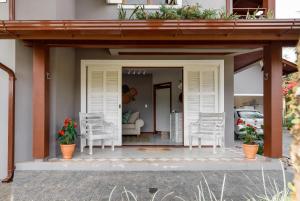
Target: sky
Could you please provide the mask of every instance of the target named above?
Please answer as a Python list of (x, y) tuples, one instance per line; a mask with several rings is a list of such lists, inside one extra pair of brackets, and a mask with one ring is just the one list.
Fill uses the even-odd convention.
[(280, 18), (284, 19), (291, 18), (300, 18), (300, 0), (276, 0), (276, 18), (280, 19)]

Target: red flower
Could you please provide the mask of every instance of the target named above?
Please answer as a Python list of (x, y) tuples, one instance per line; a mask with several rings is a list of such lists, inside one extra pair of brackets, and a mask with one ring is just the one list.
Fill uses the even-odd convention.
[(249, 124), (246, 124), (247, 127), (253, 127)]
[(59, 133), (59, 135), (63, 136), (65, 134), (64, 130), (60, 130)]
[(74, 128), (76, 128), (77, 127), (77, 123), (75, 121), (74, 123)]
[(291, 90), (296, 86), (297, 86), (297, 82), (291, 82), (291, 83), (287, 85), (287, 87), (290, 91)]
[(64, 123), (68, 123), (72, 120), (70, 118), (66, 118), (64, 121)]

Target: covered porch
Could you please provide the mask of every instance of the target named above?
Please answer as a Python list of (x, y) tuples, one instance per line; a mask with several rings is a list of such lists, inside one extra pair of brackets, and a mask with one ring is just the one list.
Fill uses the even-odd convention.
[[(32, 161), (19, 161), (17, 168), (39, 167), (50, 168), (58, 164), (62, 167), (67, 166), (75, 162), (80, 166), (80, 162), (97, 161), (97, 165), (111, 167), (113, 161), (121, 161), (130, 164), (131, 160), (135, 162), (157, 160), (169, 167), (173, 163), (179, 164), (185, 161), (197, 161), (196, 169), (202, 165), (221, 162), (232, 161), (246, 167), (252, 161), (246, 161), (241, 154), (241, 150), (233, 148), (233, 88), (234, 56), (241, 53), (263, 50), (264, 92), (264, 157), (258, 157), (257, 161), (267, 161), (271, 158), (282, 158), (282, 96), (281, 89), (283, 68), (282, 63), (282, 46), (295, 46), (299, 37), (300, 21), (292, 20), (214, 21), (178, 21), (76, 21), (71, 22), (57, 21), (4, 22), (0, 27), (5, 31), (0, 33), (0, 38), (12, 38), (21, 40), (32, 49), (32, 137)], [(224, 72), (224, 87), (222, 100), (224, 109), (226, 113), (226, 127), (225, 135), (229, 136), (225, 143), (226, 147), (225, 152), (219, 152), (215, 155), (211, 154), (211, 148), (195, 149), (189, 151), (185, 148), (145, 148), (141, 147), (133, 148), (122, 147), (113, 152), (109, 149), (102, 150), (96, 148), (95, 154), (91, 157), (84, 154), (76, 153), (72, 162), (61, 161), (58, 157), (57, 149), (53, 135), (59, 127), (58, 120), (64, 118), (52, 113), (50, 100), (57, 97), (50, 96), (51, 92), (49, 87), (52, 79), (59, 75), (62, 80), (70, 71), (57, 71), (52, 78), (49, 59), (54, 51), (64, 48), (71, 48), (75, 49), (73, 64), (77, 69), (72, 73), (76, 79), (75, 84), (80, 90), (80, 60), (128, 60), (134, 64), (136, 60), (147, 59), (157, 63), (161, 60), (171, 60), (175, 63), (182, 60), (223, 60), (225, 65)], [(77, 100), (75, 108), (80, 108), (81, 103), (78, 96), (70, 96), (70, 101)], [(57, 89), (62, 88), (67, 84), (58, 80), (55, 84)], [(107, 49), (119, 50), (118, 56), (111, 52), (107, 54)], [(78, 120), (79, 110), (73, 109), (74, 118)], [(56, 111), (63, 110), (64, 102), (58, 107), (54, 105)], [(10, 154), (14, 153), (13, 141), (9, 145)], [(9, 170), (13, 171), (14, 165), (12, 161), (9, 165)], [(55, 119), (55, 123), (51, 129), (49, 121)], [(163, 52), (172, 49), (177, 51)], [(59, 66), (65, 65), (60, 63), (54, 65)], [(97, 55), (100, 51), (104, 55)], [(136, 51), (127, 51), (132, 48)], [(165, 154), (157, 158), (161, 153)], [(59, 53), (55, 53), (59, 58)], [(101, 164), (102, 159), (105, 163)], [(88, 168), (88, 165), (82, 166)]]

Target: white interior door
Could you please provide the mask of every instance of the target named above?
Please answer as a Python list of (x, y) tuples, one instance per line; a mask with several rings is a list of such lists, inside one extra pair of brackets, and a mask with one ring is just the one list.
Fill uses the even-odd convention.
[(157, 89), (156, 92), (156, 130), (158, 131), (162, 131), (169, 132), (170, 130), (170, 106), (171, 108), (170, 101), (170, 96), (171, 96), (170, 92), (170, 88), (164, 88), (162, 89)]
[[(87, 68), (87, 91), (86, 89), (87, 95), (87, 105), (86, 112), (102, 112), (106, 121), (114, 123), (117, 127), (117, 133), (115, 133), (117, 141), (116, 145), (122, 145), (121, 124), (121, 82), (122, 84), (121, 77), (121, 67), (116, 66), (90, 65)], [(105, 143), (110, 144), (110, 141)], [(96, 146), (98, 144), (95, 142)]]
[[(184, 125), (185, 129), (184, 136), (184, 144), (188, 146), (189, 126), (190, 122), (196, 122), (199, 118), (199, 112), (224, 112), (220, 110), (220, 103), (219, 96), (220, 98), (219, 71), (219, 66), (215, 65), (202, 65), (196, 66), (185, 66), (184, 69), (184, 121), (185, 121)], [(202, 143), (204, 145), (212, 145), (212, 142), (203, 140)], [(197, 139), (193, 139), (196, 141), (192, 144), (196, 143)]]

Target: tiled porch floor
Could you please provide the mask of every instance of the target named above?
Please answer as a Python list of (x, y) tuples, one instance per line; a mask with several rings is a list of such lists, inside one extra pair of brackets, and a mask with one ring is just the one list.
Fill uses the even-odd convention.
[[(98, 148), (93, 148), (93, 155), (88, 155), (88, 148), (85, 148), (84, 153), (76, 152), (72, 161), (79, 161), (83, 160), (90, 161), (150, 161), (207, 161), (205, 160), (217, 161), (219, 160), (228, 161), (232, 160), (239, 161), (245, 160), (241, 149), (233, 148), (225, 148), (224, 150), (219, 148), (216, 149), (216, 153), (213, 153), (213, 148), (200, 148), (194, 147), (191, 151), (189, 148), (181, 147), (144, 147), (130, 147), (116, 148), (114, 152), (108, 146), (104, 149)], [(61, 158), (53, 158), (48, 161), (55, 161), (62, 160)], [(261, 160), (265, 157), (258, 156), (258, 160)]]
[(281, 169), (279, 161), (280, 160), (267, 158), (259, 156), (254, 160), (249, 160), (245, 159), (241, 149), (237, 148), (226, 148), (223, 152), (222, 149), (217, 149), (217, 153), (214, 154), (212, 148), (193, 148), (192, 151), (184, 147), (177, 148), (171, 147), (127, 147), (117, 148), (112, 152), (109, 146), (103, 150), (100, 148), (94, 148), (94, 155), (88, 155), (88, 149), (86, 148), (83, 153), (76, 152), (72, 160), (66, 160), (59, 158), (52, 158), (46, 161), (33, 161), (18, 163), (16, 165), (16, 170), (63, 170), (86, 171), (180, 171), (233, 170), (261, 170), (262, 167), (267, 170), (277, 170)]

